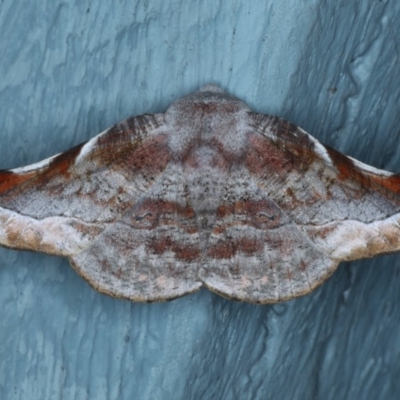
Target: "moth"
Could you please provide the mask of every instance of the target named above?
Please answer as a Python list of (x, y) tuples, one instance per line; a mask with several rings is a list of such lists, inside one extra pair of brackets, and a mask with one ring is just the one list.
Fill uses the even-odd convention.
[(252, 112), (245, 103), (213, 85), (207, 86), (173, 103), (164, 114), (147, 114), (130, 118), (110, 128), (92, 139), (65, 152), (30, 166), (0, 172), (0, 245), (11, 248), (38, 251), (67, 257), (74, 268), (96, 290), (115, 297), (144, 302), (170, 300), (198, 290), (203, 287), (228, 298), (255, 303), (276, 303), (310, 293), (333, 273), (341, 261), (348, 261), (400, 250), (400, 176), (364, 164), (323, 145), (300, 128), (282, 119)]

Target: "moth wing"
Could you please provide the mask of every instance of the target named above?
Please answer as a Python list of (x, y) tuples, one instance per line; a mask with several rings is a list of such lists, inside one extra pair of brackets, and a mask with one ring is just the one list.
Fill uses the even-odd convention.
[[(6, 247), (38, 251), (69, 257), (76, 270), (97, 289), (112, 295), (141, 300), (168, 297), (166, 293), (153, 294), (149, 288), (151, 278), (146, 270), (147, 262), (143, 263), (141, 271), (135, 270), (137, 261), (146, 257), (141, 246), (149, 232), (141, 226), (136, 226), (137, 230), (131, 231), (130, 221), (137, 225), (146, 222), (148, 214), (140, 214), (146, 201), (145, 196), (164, 174), (171, 157), (163, 124), (162, 114), (132, 117), (114, 126), (87, 142), (51, 158), (27, 167), (0, 172), (0, 244)], [(166, 206), (170, 219), (178, 218), (176, 209), (171, 210)], [(168, 294), (175, 297), (186, 292), (185, 288)], [(153, 216), (159, 217), (156, 205), (152, 198)], [(159, 286), (166, 275), (158, 272)], [(168, 288), (177, 286), (179, 282), (165, 283)], [(133, 284), (131, 279), (138, 279), (139, 287)], [(161, 269), (161, 258), (155, 267)], [(136, 258), (129, 255), (132, 250)]]
[(259, 303), (266, 303), (287, 300), (310, 292), (330, 276), (341, 261), (348, 261), (400, 250), (400, 176), (368, 166), (323, 145), (301, 129), (286, 121), (275, 117), (250, 113), (251, 123), (248, 134), (248, 144), (239, 177), (232, 177), (231, 186), (240, 181), (248, 186), (244, 193), (237, 192), (232, 203), (221, 204), (218, 221), (209, 242), (209, 257), (201, 275), (207, 287), (227, 297)]

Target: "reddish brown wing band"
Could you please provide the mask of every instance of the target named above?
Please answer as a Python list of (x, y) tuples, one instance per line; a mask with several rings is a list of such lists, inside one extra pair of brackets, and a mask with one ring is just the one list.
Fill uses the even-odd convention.
[(66, 152), (28, 167), (0, 172), (0, 244), (6, 247), (39, 251), (68, 257), (74, 267), (95, 289), (107, 294), (136, 301), (160, 301), (178, 297), (205, 287), (229, 298), (257, 303), (274, 303), (307, 294), (331, 275), (340, 261), (357, 259), (400, 250), (400, 178), (396, 175), (370, 167), (326, 147), (299, 128), (279, 118), (252, 113), (244, 103), (214, 86), (209, 86), (176, 102), (163, 114), (134, 117), (114, 126), (91, 140)]

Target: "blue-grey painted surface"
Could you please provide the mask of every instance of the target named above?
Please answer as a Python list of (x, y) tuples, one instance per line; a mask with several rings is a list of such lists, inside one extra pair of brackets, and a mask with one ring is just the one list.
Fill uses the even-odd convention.
[[(400, 171), (399, 95), (400, 3), (393, 0), (301, 0), (208, 1), (180, 0), (116, 1), (112, 2), (3, 0), (0, 5), (0, 169), (25, 165), (54, 154), (83, 141), (131, 114), (163, 111), (171, 101), (211, 81), (246, 100), (256, 111), (276, 114), (294, 121), (325, 142), (374, 166)], [(400, 392), (400, 256), (387, 256), (342, 266), (326, 284), (307, 297), (274, 306), (257, 306), (231, 302), (205, 291), (169, 303), (144, 305), (109, 298), (93, 291), (63, 259), (38, 254), (0, 249), (0, 399), (140, 399), (396, 399)]]

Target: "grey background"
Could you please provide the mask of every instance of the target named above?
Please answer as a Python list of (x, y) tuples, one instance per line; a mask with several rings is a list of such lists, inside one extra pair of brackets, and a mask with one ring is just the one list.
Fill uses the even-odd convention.
[[(0, 4), (0, 168), (11, 168), (35, 162), (82, 142), (129, 115), (164, 111), (170, 102), (212, 81), (246, 101), (255, 111), (279, 115), (299, 124), (321, 141), (376, 167), (400, 171), (399, 75), (400, 2), (393, 0), (310, 0), (196, 1), (192, 0), (95, 2), (78, 0), (55, 1), (3, 0)], [(117, 300), (96, 293), (70, 268), (66, 260), (39, 254), (0, 249), (0, 399), (9, 399), (357, 399), (396, 399), (400, 392), (400, 256), (391, 256), (342, 265), (329, 281), (307, 297), (274, 306), (258, 306), (234, 303), (205, 291), (168, 303), (144, 305)]]

